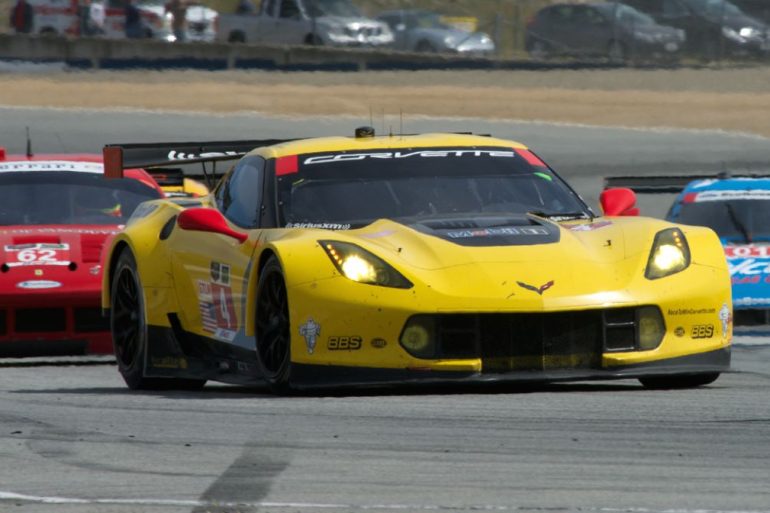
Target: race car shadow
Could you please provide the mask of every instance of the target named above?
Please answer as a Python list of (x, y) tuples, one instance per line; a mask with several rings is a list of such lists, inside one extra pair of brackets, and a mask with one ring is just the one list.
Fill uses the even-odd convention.
[(50, 394), (105, 395), (122, 396), (133, 395), (154, 396), (178, 399), (212, 400), (241, 399), (247, 398), (258, 399), (279, 399), (333, 397), (353, 397), (443, 395), (514, 395), (540, 393), (628, 392), (645, 390), (637, 381), (628, 380), (627, 382), (555, 383), (499, 384), (478, 384), (404, 385), (381, 387), (330, 388), (295, 391), (289, 394), (281, 395), (274, 394), (265, 386), (246, 386), (211, 384), (197, 390), (131, 390), (122, 386), (108, 387), (66, 387), (42, 389), (22, 389), (9, 391), (18, 394)]

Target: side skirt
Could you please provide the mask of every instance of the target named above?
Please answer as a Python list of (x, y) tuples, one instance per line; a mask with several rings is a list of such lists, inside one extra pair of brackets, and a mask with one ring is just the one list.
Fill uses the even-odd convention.
[(145, 366), (145, 376), (150, 377), (203, 379), (241, 385), (254, 385), (263, 384), (264, 380), (260, 377), (256, 360), (256, 354), (220, 341), (183, 331), (176, 318), (171, 318), (172, 328), (148, 325), (148, 347)]

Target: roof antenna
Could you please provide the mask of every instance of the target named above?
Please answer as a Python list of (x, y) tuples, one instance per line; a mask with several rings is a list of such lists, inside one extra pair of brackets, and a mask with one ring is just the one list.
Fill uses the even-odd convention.
[(27, 158), (31, 158), (33, 155), (31, 145), (31, 141), (29, 128), (27, 125), (26, 130), (26, 154)]
[(371, 105), (370, 103), (369, 111), (370, 117), (370, 121), (369, 126), (374, 126), (373, 123), (373, 110)]
[(403, 136), (404, 132), (403, 131), (403, 110), (401, 107), (400, 112), (400, 127), (399, 136)]
[(382, 133), (385, 133), (385, 109), (383, 106), (382, 111)]

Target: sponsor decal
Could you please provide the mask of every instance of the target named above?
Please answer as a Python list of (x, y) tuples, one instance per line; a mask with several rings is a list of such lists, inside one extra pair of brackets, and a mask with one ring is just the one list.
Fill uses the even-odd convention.
[(63, 284), (57, 281), (47, 280), (28, 280), (16, 284), (16, 287), (24, 289), (49, 289), (61, 287)]
[(286, 228), (314, 228), (318, 229), (339, 230), (347, 230), (351, 228), (351, 224), (327, 223), (301, 222), (295, 223), (287, 223)]
[(44, 271), (41, 269), (35, 269), (34, 271), (34, 275), (38, 277), (44, 275)]
[(538, 287), (519, 281), (516, 281), (518, 285), (523, 288), (537, 293), (538, 295), (542, 295), (545, 291), (552, 287), (556, 283), (552, 280)]
[(186, 359), (182, 357), (175, 357), (167, 356), (165, 357), (152, 357), (151, 361), (151, 365), (156, 368), (177, 369), (186, 369), (188, 365)]
[(568, 227), (569, 231), (582, 232), (593, 231), (604, 227), (612, 225), (613, 223), (609, 221), (600, 221), (598, 222), (588, 223), (573, 225)]
[(211, 262), (210, 268), (211, 276), (213, 283), (222, 285), (226, 286), (230, 285), (230, 265), (224, 264), (217, 262)]
[(698, 309), (690, 308), (675, 308), (677, 309), (668, 308), (668, 316), (688, 315), (707, 314), (712, 314), (716, 312), (716, 308), (702, 308)]
[(327, 341), (327, 349), (331, 351), (340, 350), (345, 350), (352, 351), (361, 349), (362, 345), (362, 337), (358, 336), (330, 336)]
[(175, 150), (168, 151), (167, 157), (169, 161), (191, 160), (200, 159), (204, 159), (231, 156), (238, 156), (244, 154), (242, 153), (233, 151), (215, 152), (191, 153), (179, 152)]
[(702, 325), (693, 325), (691, 332), (691, 336), (693, 339), (697, 339), (712, 338), (714, 334), (714, 325), (708, 324)]
[(0, 163), (0, 172), (13, 172), (22, 171), (26, 172), (35, 171), (69, 171), (102, 174), (104, 173), (103, 164), (94, 162), (56, 161), (19, 161), (15, 162), (10, 162)]
[(101, 265), (96, 265), (89, 268), (89, 273), (92, 275), (98, 275), (101, 271)]
[(309, 354), (313, 354), (316, 346), (318, 336), (320, 336), (321, 330), (320, 324), (316, 323), (312, 318), (308, 318), (308, 320), (299, 327), (299, 333), (305, 340), (307, 348)]
[(733, 258), (728, 261), (728, 267), (733, 283), (759, 283), (762, 281), (769, 282), (767, 277), (770, 277), (770, 259), (765, 259), (749, 258), (740, 260)]
[(4, 248), (8, 260), (5, 264), (9, 267), (28, 266), (44, 266), (48, 265), (61, 266), (66, 266), (70, 264), (70, 248), (69, 244), (63, 243), (30, 243), (28, 244), (5, 245)]
[(728, 259), (735, 258), (756, 258), (754, 257), (766, 258), (770, 257), (770, 246), (766, 245), (756, 245), (753, 244), (749, 245), (742, 245), (738, 246), (734, 245), (727, 246), (724, 248), (725, 254)]
[(720, 309), (718, 316), (721, 323), (722, 331), (722, 337), (723, 339), (727, 337), (728, 330), (729, 326), (732, 322), (732, 312), (725, 302)]
[(446, 235), (450, 238), (455, 239), (481, 237), (504, 236), (548, 235), (549, 233), (547, 229), (543, 227), (507, 227), (503, 228), (489, 228), (448, 232)]
[(371, 346), (374, 348), (381, 349), (386, 347), (388, 342), (384, 339), (380, 338), (375, 338), (371, 340)]
[(675, 329), (674, 334), (678, 337), (683, 337), (685, 334), (685, 329), (682, 327), (680, 326)]
[(231, 288), (218, 283), (211, 283), (201, 280), (197, 281), (199, 309), (201, 317), (201, 329), (217, 340), (232, 342), (236, 336), (237, 320)]
[(708, 202), (717, 201), (746, 200), (770, 200), (770, 190), (765, 190), (755, 189), (753, 190), (712, 190), (686, 194), (683, 199), (684, 203)]
[(734, 305), (739, 306), (749, 306), (756, 305), (765, 306), (770, 305), (770, 298), (759, 298), (745, 297), (743, 298), (739, 298), (733, 300)]
[(367, 159), (397, 159), (422, 158), (476, 157), (513, 158), (517, 155), (513, 151), (497, 150), (455, 149), (448, 150), (429, 150), (384, 152), (368, 153), (355, 153), (333, 154), (308, 157), (303, 161), (303, 165), (311, 165), (337, 162), (360, 161)]

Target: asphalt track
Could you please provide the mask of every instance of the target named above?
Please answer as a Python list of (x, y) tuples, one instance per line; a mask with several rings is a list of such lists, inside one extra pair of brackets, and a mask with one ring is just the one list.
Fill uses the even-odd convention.
[[(431, 512), (440, 511), (691, 513), (732, 512), (770, 512), (770, 348), (761, 337), (740, 337), (734, 350), (733, 370), (708, 387), (686, 391), (647, 391), (633, 381), (600, 382), (533, 388), (507, 387), (382, 391), (286, 398), (271, 397), (264, 390), (210, 385), (200, 392), (130, 393), (111, 364), (11, 366), (0, 363), (0, 512), (41, 513)], [(759, 166), (770, 163), (770, 140), (715, 132), (648, 131), (474, 121), (420, 119), (406, 122), (405, 133), (439, 129), (488, 132), (528, 142), (588, 198), (594, 197), (605, 174), (719, 170), (722, 164)], [(96, 151), (106, 142), (275, 137), (347, 132), (369, 120), (341, 119), (297, 120), (245, 116), (214, 118), (208, 116), (0, 109), (0, 141), (13, 151), (24, 151), (24, 126), (30, 126), (36, 151)]]

